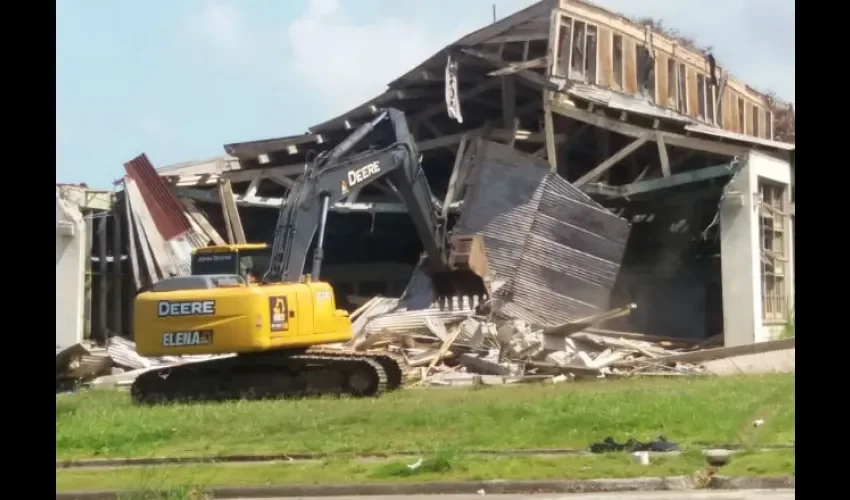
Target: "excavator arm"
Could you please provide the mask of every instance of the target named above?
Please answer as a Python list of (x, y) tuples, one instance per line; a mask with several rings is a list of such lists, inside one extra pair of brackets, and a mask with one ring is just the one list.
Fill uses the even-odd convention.
[[(347, 197), (353, 189), (359, 189), (382, 179), (389, 180), (404, 202), (425, 250), (427, 271), (434, 275), (452, 272), (453, 265), (449, 254), (446, 224), (439, 214), (419, 160), (419, 154), (403, 113), (395, 109), (384, 109), (371, 121), (360, 127), (335, 148), (317, 158), (312, 169), (304, 173), (291, 189), (281, 207), (268, 268), (263, 278), (266, 282), (283, 281), (298, 281), (303, 273), (307, 252), (318, 230), (318, 236), (311, 275), (315, 279), (319, 277), (323, 253), (323, 242), (328, 209), (333, 204)], [(394, 140), (389, 146), (356, 154), (349, 153), (374, 130), (391, 124)]]

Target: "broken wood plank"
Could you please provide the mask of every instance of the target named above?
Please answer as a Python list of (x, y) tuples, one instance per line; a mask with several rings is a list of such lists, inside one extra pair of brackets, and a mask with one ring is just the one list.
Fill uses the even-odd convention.
[(752, 354), (768, 352), (795, 347), (795, 338), (729, 347), (725, 347), (675, 354), (663, 357), (655, 358), (653, 361), (657, 363), (671, 363), (678, 362), (697, 363), (706, 361), (747, 354)]
[(229, 179), (223, 178), (219, 185), (219, 193), (226, 222), (229, 222), (228, 227), (228, 231), (231, 243), (236, 243), (245, 244), (246, 240), (244, 231), (232, 189), (231, 183)]
[(647, 132), (634, 140), (609, 158), (592, 169), (574, 182), (575, 186), (580, 187), (587, 183), (596, 179), (605, 172), (619, 162), (635, 151), (648, 141), (651, 136), (651, 132)]
[(488, 76), (496, 76), (503, 77), (512, 75), (522, 70), (529, 69), (545, 68), (547, 61), (547, 57), (543, 56), (535, 59), (516, 63), (510, 63), (506, 66), (488, 73)]
[(663, 177), (668, 177), (671, 175), (671, 171), (669, 157), (666, 145), (664, 141), (664, 137), (662, 135), (656, 134), (656, 139)]

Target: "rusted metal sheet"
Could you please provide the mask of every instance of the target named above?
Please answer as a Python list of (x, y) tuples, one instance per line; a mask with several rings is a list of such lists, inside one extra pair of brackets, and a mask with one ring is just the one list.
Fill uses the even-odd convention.
[(662, 107), (668, 107), (668, 90), (669, 86), (668, 77), (668, 55), (658, 52), (655, 61), (655, 76), (657, 88), (657, 104)]
[(637, 92), (637, 79), (636, 56), (636, 42), (628, 37), (624, 37), (623, 40), (624, 49), (623, 54), (624, 89), (625, 93), (633, 95)]
[(134, 180), (149, 211), (156, 227), (164, 239), (171, 240), (185, 233), (191, 231), (191, 227), (183, 212), (183, 208), (166, 183), (158, 174), (145, 154), (141, 154), (124, 165), (129, 177)]
[(699, 110), (699, 97), (697, 82), (697, 73), (695, 69), (688, 66), (686, 70), (687, 80), (688, 115), (694, 118), (698, 116)]
[(478, 140), (469, 154), (477, 155), (477, 164), (464, 200), (464, 209), (457, 226), (458, 232), (479, 234), (483, 237), (494, 281), (506, 283), (499, 291), (504, 302), (503, 313), (540, 324), (555, 324), (597, 314), (608, 309), (610, 294), (618, 274), (630, 229), (626, 221), (614, 215), (557, 175), (552, 173), (535, 158), (498, 144)]
[(598, 83), (602, 86), (608, 88), (612, 88), (613, 76), (612, 47), (612, 34), (611, 30), (599, 26), (598, 39), (598, 62), (599, 66), (598, 71)]

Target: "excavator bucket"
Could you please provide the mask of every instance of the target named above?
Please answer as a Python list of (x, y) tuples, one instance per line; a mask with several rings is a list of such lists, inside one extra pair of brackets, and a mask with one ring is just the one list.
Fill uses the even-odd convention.
[(438, 297), (464, 296), (484, 298), (489, 296), (489, 267), (484, 242), (480, 235), (454, 234), (449, 238), (449, 250), (448, 263), (451, 270), (430, 273), (431, 279)]

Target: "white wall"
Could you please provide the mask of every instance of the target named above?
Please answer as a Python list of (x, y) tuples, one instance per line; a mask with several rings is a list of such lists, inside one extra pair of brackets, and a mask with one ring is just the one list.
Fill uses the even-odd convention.
[(87, 255), (86, 248), (86, 227), (82, 214), (77, 206), (61, 199), (57, 188), (56, 199), (56, 347), (61, 350), (80, 342), (83, 338), (84, 310), (85, 261)]
[[(724, 345), (732, 346), (772, 340), (778, 326), (767, 327), (762, 320), (762, 291), (758, 191), (759, 178), (791, 186), (790, 162), (752, 151), (747, 157), (740, 159), (743, 167), (726, 187), (720, 213), (722, 284), (724, 318)], [(793, 236), (790, 222), (786, 220), (785, 247), (789, 262), (793, 262)], [(794, 285), (793, 266), (788, 265), (786, 274), (787, 295), (794, 305)], [(790, 188), (785, 190), (786, 206), (790, 207)]]

